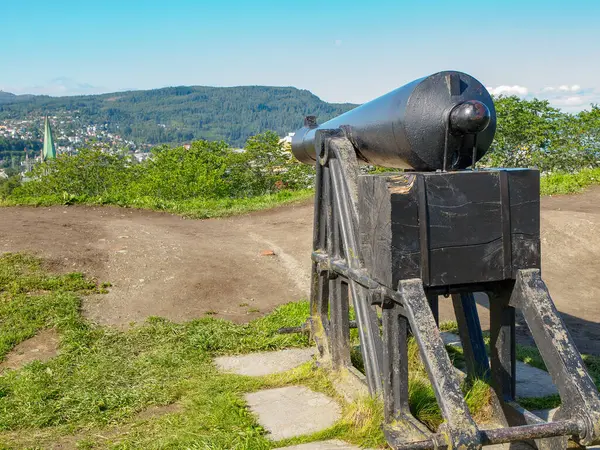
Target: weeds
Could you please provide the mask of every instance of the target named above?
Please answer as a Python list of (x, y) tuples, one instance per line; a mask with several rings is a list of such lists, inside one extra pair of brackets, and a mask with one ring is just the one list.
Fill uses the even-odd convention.
[[(195, 219), (203, 219), (236, 215), (306, 200), (312, 197), (315, 193), (310, 189), (296, 191), (284, 190), (274, 193), (254, 197), (217, 199), (194, 199), (174, 201), (151, 197), (139, 197), (129, 201), (117, 200), (113, 201), (104, 197), (97, 197), (81, 196), (71, 199), (70, 204), (97, 205), (113, 204), (117, 206), (140, 209), (147, 209), (168, 212)], [(65, 203), (61, 196), (51, 195), (27, 197), (0, 199), (0, 207), (23, 205), (30, 206), (48, 206)]]
[(567, 194), (580, 192), (585, 188), (594, 184), (600, 184), (600, 168), (587, 169), (587, 168), (574, 173), (562, 173), (560, 172), (543, 175), (540, 181), (541, 195), (550, 195)]

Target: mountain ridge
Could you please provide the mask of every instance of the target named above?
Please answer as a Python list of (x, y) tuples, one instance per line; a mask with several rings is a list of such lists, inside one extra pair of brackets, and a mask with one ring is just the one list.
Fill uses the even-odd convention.
[(304, 115), (316, 115), (321, 123), (357, 106), (350, 103), (329, 103), (322, 100), (310, 91), (291, 87), (253, 85), (228, 87), (196, 86), (178, 86), (154, 89), (113, 92), (101, 94), (54, 97), (44, 95), (22, 96), (0, 91), (0, 119), (15, 119), (48, 114), (70, 117), (84, 125), (105, 124), (107, 129), (128, 139), (154, 145), (164, 143), (177, 144), (197, 139), (224, 140), (233, 145), (242, 146), (249, 136), (268, 130), (276, 131), (282, 136), (302, 126)]
[(8, 103), (12, 100), (13, 101), (20, 101), (29, 99), (33, 97), (35, 97), (35, 95), (31, 94), (16, 94), (9, 92), (1, 90), (0, 91), (0, 104), (4, 103)]

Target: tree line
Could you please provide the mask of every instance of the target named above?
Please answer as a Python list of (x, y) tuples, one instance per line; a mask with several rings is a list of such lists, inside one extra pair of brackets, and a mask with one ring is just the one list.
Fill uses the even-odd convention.
[(235, 147), (242, 147), (249, 137), (271, 129), (282, 136), (301, 127), (305, 115), (317, 115), (321, 122), (347, 111), (358, 105), (326, 103), (308, 91), (289, 87), (272, 87), (258, 86), (224, 87), (182, 86), (160, 89), (122, 92), (98, 95), (65, 97), (33, 96), (25, 99), (9, 97), (0, 102), (0, 119), (20, 119), (31, 116), (56, 115), (70, 115), (83, 125), (107, 124), (107, 131), (138, 143), (157, 145), (165, 143), (178, 144), (199, 140), (223, 140)]

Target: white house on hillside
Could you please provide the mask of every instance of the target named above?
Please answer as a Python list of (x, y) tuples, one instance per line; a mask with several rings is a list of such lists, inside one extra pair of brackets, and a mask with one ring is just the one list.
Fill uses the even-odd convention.
[(289, 132), (284, 138), (280, 139), (280, 143), (289, 144), (291, 144), (292, 138), (295, 134), (294, 132)]

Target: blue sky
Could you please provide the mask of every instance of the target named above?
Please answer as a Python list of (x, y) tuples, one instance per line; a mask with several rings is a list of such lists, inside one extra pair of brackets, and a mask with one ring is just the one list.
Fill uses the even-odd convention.
[(66, 95), (181, 85), (265, 85), (292, 86), (310, 90), (324, 100), (339, 102), (364, 102), (423, 75), (446, 69), (464, 70), (480, 80), (494, 92), (514, 93), (526, 97), (548, 98), (554, 104), (572, 112), (600, 102), (600, 0), (409, 1), (274, 1), (270, 0), (236, 1), (172, 0), (168, 1), (106, 0), (1, 0), (0, 5), (0, 89), (11, 92)]

